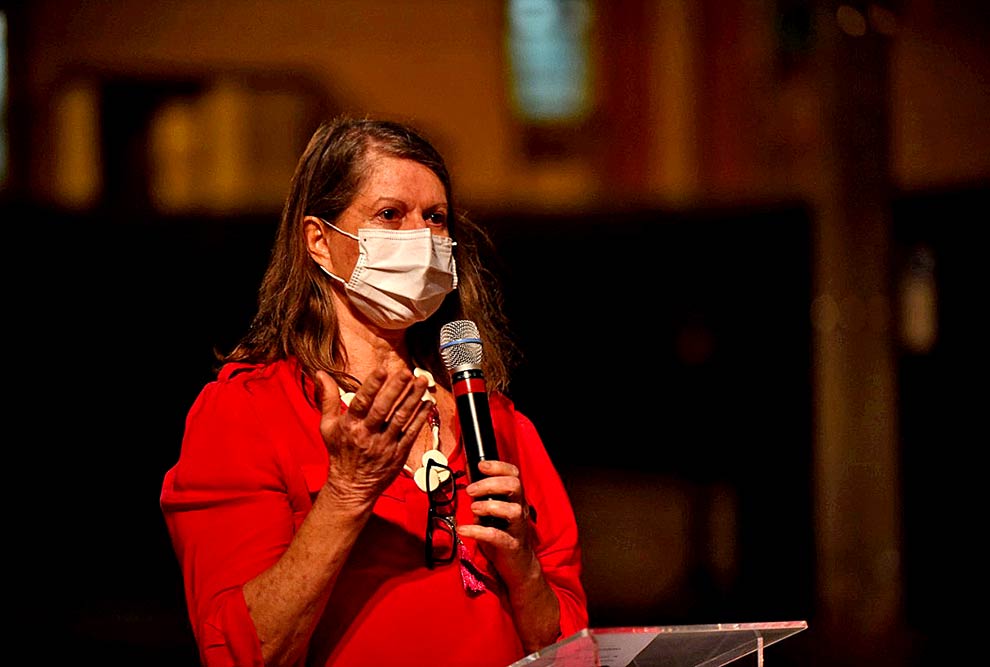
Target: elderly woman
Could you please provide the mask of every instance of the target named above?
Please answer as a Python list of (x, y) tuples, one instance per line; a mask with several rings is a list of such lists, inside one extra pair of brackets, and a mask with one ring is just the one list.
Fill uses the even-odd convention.
[[(318, 128), (296, 168), (251, 326), (189, 409), (179, 460), (165, 475), (160, 501), (183, 576), (189, 615), (203, 665), (440, 665), (503, 667), (588, 625), (576, 522), (566, 491), (532, 423), (506, 398), (512, 348), (502, 315), (499, 293), (481, 264), (478, 251), (488, 237), (454, 208), (450, 180), (442, 155), (414, 129), (394, 122), (340, 118)], [(498, 458), (482, 461), (471, 475), (449, 376), (438, 347), (441, 326), (456, 319), (474, 322), (485, 347), (483, 363)]]

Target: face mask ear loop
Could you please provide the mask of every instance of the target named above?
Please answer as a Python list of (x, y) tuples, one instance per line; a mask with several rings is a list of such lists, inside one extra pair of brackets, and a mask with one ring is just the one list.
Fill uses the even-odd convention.
[[(314, 216), (325, 225), (340, 233), (353, 239), (354, 240), (359, 242), (359, 238), (343, 230), (322, 218)], [(320, 269), (329, 276), (342, 284), (347, 285), (347, 281), (346, 281), (332, 273), (321, 264), (316, 262)], [(329, 246), (326, 247), (329, 253)]]
[(317, 217), (321, 222), (339, 233), (348, 237), (356, 241), (360, 240), (358, 236), (352, 234), (345, 231), (341, 229), (335, 225), (321, 218)]
[(328, 270), (322, 265), (316, 262), (319, 268), (328, 276), (346, 286), (346, 281), (332, 273)]

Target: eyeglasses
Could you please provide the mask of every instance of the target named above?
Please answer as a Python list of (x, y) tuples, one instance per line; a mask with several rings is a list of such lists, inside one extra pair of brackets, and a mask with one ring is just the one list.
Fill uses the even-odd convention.
[(463, 475), (464, 471), (455, 472), (445, 465), (430, 458), (426, 464), (426, 481), (429, 506), (425, 540), (425, 557), (427, 568), (432, 569), (437, 566), (452, 563), (456, 556), (459, 539), (456, 530), (456, 523), (454, 518), (456, 507), (456, 479)]

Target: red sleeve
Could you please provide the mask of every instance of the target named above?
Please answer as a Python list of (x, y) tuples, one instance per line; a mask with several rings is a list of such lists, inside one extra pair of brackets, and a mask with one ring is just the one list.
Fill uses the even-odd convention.
[[(161, 496), (161, 505), (184, 578), (185, 592), (190, 619), (204, 666), (262, 665), (261, 647), (242, 593), (243, 584), (274, 564), (287, 547), (299, 522), (309, 507), (309, 494), (299, 494), (298, 485), (286, 472), (278, 437), (265, 431), (255, 416), (263, 412), (272, 417), (272, 404), (260, 410), (251, 385), (238, 378), (210, 383), (201, 393), (188, 414), (179, 461), (166, 475)], [(263, 394), (266, 390), (263, 381), (258, 384)], [(279, 423), (278, 414), (271, 422)]]
[(587, 599), (581, 580), (581, 552), (577, 524), (570, 500), (559, 474), (553, 464), (534, 425), (527, 417), (516, 411), (509, 400), (499, 395), (492, 400), (493, 415), (500, 442), (507, 451), (499, 455), (520, 467), (520, 475), (527, 501), (536, 511), (535, 528), (538, 541), (536, 549), (545, 577), (558, 598), (560, 610), (561, 639), (588, 627)]

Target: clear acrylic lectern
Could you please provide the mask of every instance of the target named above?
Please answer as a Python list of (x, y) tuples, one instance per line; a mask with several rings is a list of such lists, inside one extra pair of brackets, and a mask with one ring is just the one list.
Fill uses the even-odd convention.
[(756, 653), (757, 665), (763, 666), (763, 650), (768, 646), (807, 628), (806, 621), (699, 625), (627, 627), (585, 629), (546, 648), (523, 658), (507, 667), (674, 667), (719, 667), (744, 656)]

